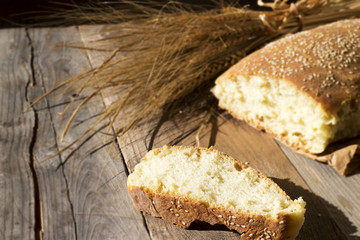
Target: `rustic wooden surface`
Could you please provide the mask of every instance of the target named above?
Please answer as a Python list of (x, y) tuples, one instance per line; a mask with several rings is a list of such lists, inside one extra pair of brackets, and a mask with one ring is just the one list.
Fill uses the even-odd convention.
[[(127, 176), (149, 148), (166, 144), (195, 145), (196, 126), (203, 121), (201, 117), (186, 111), (180, 113), (168, 121), (155, 121), (142, 126), (114, 142), (104, 143), (104, 136), (100, 133), (90, 137), (76, 151), (76, 145), (50, 160), (46, 159), (70, 143), (96, 119), (96, 115), (111, 101), (105, 95), (81, 110), (65, 139), (61, 141), (61, 134), (71, 110), (61, 114), (73, 97), (72, 93), (50, 95), (24, 113), (21, 113), (34, 99), (53, 87), (60, 81), (101, 63), (107, 54), (64, 47), (74, 43), (90, 46), (89, 40), (99, 36), (103, 26), (80, 26), (82, 27), (27, 29), (0, 29), (0, 148), (0, 239), (239, 239), (240, 235), (221, 226), (210, 226), (202, 223), (194, 224), (187, 230), (178, 228), (159, 219), (137, 212), (134, 208), (126, 187)], [(214, 144), (215, 148), (249, 164), (274, 180), (294, 199), (302, 195), (307, 203), (306, 221), (297, 239), (360, 239), (360, 170), (347, 177), (342, 177), (329, 166), (302, 157), (266, 135), (223, 113), (201, 131), (200, 144), (205, 147)]]

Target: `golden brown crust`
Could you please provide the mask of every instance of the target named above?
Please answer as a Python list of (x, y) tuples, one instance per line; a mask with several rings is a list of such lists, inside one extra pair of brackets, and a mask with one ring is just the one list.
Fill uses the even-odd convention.
[(250, 76), (261, 76), (282, 79), (288, 81), (320, 103), (326, 111), (334, 112), (344, 103), (352, 100), (356, 102), (360, 100), (360, 19), (354, 19), (350, 20), (345, 20), (319, 27), (312, 30), (302, 32), (285, 37), (266, 46), (243, 59), (232, 67), (217, 80), (232, 78), (237, 75)]
[(262, 216), (253, 216), (244, 214), (240, 215), (224, 209), (206, 207), (204, 204), (180, 197), (173, 196), (155, 193), (140, 187), (130, 187), (129, 190), (130, 194), (133, 199), (136, 209), (150, 214), (156, 217), (160, 217), (169, 222), (183, 228), (187, 228), (196, 220), (207, 222), (212, 225), (217, 224), (222, 224), (228, 227), (229, 229), (234, 230), (240, 233), (242, 239), (288, 239), (287, 233), (288, 219), (286, 215), (279, 215), (277, 219), (268, 219)]

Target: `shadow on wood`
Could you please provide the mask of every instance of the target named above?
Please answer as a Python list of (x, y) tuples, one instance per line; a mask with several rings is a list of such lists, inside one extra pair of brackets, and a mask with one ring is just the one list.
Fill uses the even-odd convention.
[(349, 236), (344, 236), (343, 232), (339, 231), (339, 228), (331, 218), (331, 223), (333, 226), (334, 232), (322, 232), (322, 234), (328, 234), (323, 236), (322, 235), (323, 239), (350, 239), (354, 240), (360, 238), (355, 236), (351, 236), (351, 234), (356, 232), (356, 228), (349, 220), (344, 214), (344, 213), (335, 206), (328, 202), (324, 199), (309, 191), (301, 187), (286, 179), (271, 178), (274, 182), (278, 184), (292, 199), (296, 199), (301, 195), (306, 202), (305, 222), (301, 231), (306, 231), (311, 228), (319, 229), (323, 228), (322, 224), (323, 224), (325, 220), (329, 220), (328, 218), (329, 214), (324, 214), (321, 212), (325, 209), (334, 213), (337, 217), (336, 221), (343, 222), (352, 227)]
[[(203, 134), (200, 128), (210, 125), (211, 127), (208, 147), (215, 145), (217, 132), (218, 132), (218, 117), (223, 110), (217, 108), (217, 99), (210, 93), (210, 89), (214, 86), (212, 82), (200, 87), (185, 97), (171, 104), (164, 109), (162, 114), (157, 122), (153, 127), (149, 129), (148, 133), (145, 138), (145, 143), (149, 152), (152, 148), (153, 150), (155, 139), (167, 131), (159, 131), (162, 127), (166, 128), (166, 123), (171, 122), (171, 127), (175, 129), (169, 129), (176, 131), (176, 128), (180, 134), (167, 143), (170, 145), (176, 145), (184, 139), (197, 132), (199, 134)], [(190, 122), (193, 122), (193, 119), (198, 119), (191, 129), (184, 131), (184, 125), (189, 125)]]
[[(316, 228), (320, 229), (322, 228), (321, 224), (325, 222), (320, 218), (328, 218), (328, 214), (322, 214), (321, 212), (324, 207), (318, 205), (325, 205), (326, 209), (335, 213), (338, 217), (338, 221), (346, 222), (352, 228), (352, 233), (356, 233), (356, 228), (340, 210), (336, 207), (329, 203), (325, 200), (311, 192), (301, 187), (296, 185), (287, 179), (272, 178), (272, 180), (278, 184), (292, 199), (296, 199), (301, 195), (307, 203), (307, 210), (305, 216), (305, 222), (303, 226), (301, 231), (309, 231), (306, 229), (312, 228)], [(205, 231), (231, 231), (226, 226), (219, 224), (211, 225), (205, 222), (196, 221), (191, 224), (188, 230)], [(344, 236), (342, 232), (338, 231), (338, 227), (337, 227), (335, 222), (331, 221), (332, 224), (334, 224), (334, 232), (327, 232), (323, 237), (323, 239), (347, 239), (356, 240), (360, 239), (359, 237), (355, 236)], [(316, 221), (308, 221), (311, 219)]]

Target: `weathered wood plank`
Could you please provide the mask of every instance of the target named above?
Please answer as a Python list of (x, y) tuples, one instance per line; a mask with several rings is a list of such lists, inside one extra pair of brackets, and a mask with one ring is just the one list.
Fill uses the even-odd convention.
[[(57, 142), (57, 132), (54, 130), (53, 123), (57, 118), (52, 116), (49, 110), (50, 106), (47, 98), (37, 104), (32, 108), (37, 120), (36, 140), (34, 144), (33, 151), (36, 173), (39, 184), (39, 198), (41, 199), (42, 215), (42, 235), (43, 239), (76, 239), (76, 224), (72, 212), (72, 204), (69, 198), (68, 183), (63, 168), (57, 169), (62, 160), (60, 156), (56, 156), (50, 160), (44, 162), (44, 160), (57, 153), (59, 149)], [(28, 35), (32, 50), (32, 58), (31, 62), (32, 68), (32, 73), (35, 84), (28, 88), (29, 97), (29, 101), (32, 101), (45, 93), (44, 81), (48, 81), (48, 84), (54, 84), (57, 77), (56, 72), (63, 70), (64, 62), (61, 55), (57, 54), (53, 40), (49, 35), (49, 29), (28, 29)], [(48, 70), (49, 66), (41, 66), (42, 62), (52, 58), (57, 58), (57, 64), (52, 65)]]
[(331, 207), (329, 211), (333, 218), (337, 219), (337, 223), (345, 234), (351, 238), (360, 238), (360, 214), (358, 214), (360, 211), (359, 198), (360, 200), (360, 175), (358, 170), (350, 176), (346, 177), (342, 176), (328, 165), (314, 161), (296, 153), (287, 147), (280, 143), (279, 145), (308, 184), (312, 191), (321, 197), (326, 204), (330, 206), (336, 206), (336, 208)]
[(29, 111), (23, 115), (22, 112), (27, 105), (26, 94), (26, 89), (31, 80), (30, 65), (31, 52), (25, 30), (23, 29), (9, 29), (5, 30), (0, 30), (0, 122), (0, 226), (0, 239), (35, 239), (39, 234), (39, 229), (34, 228), (38, 226), (35, 220), (36, 211), (35, 200), (35, 189), (32, 171), (32, 157), (31, 150), (35, 124), (34, 111)]
[[(248, 161), (250, 165), (271, 177), (293, 198), (301, 196), (308, 202), (307, 207), (306, 222), (302, 230), (298, 239), (347, 239), (336, 224), (336, 219), (331, 217), (329, 212), (337, 208), (330, 204), (325, 204), (322, 199), (310, 191), (309, 187), (273, 139), (239, 121), (225, 121), (220, 116), (217, 120), (219, 128), (216, 135), (216, 148), (242, 161)], [(156, 121), (138, 127), (136, 130), (129, 133), (120, 138), (119, 144), (130, 172), (139, 161), (142, 156), (148, 151), (152, 130), (158, 127), (158, 132), (154, 142), (153, 147), (157, 147), (176, 142), (180, 145), (195, 145), (196, 128), (202, 121), (201, 117), (178, 116), (170, 121), (164, 123), (160, 123)], [(211, 239), (229, 239), (239, 237), (236, 233), (207, 226), (200, 231), (201, 225), (196, 226), (190, 230), (184, 230), (173, 226), (163, 221), (144, 214), (148, 228), (153, 239), (168, 239), (172, 238), (181, 239), (198, 239), (202, 238)], [(86, 26), (81, 26), (80, 31), (83, 36), (84, 41), (100, 37), (96, 33), (103, 32), (103, 28), (99, 26), (95, 28)], [(93, 66), (97, 66), (106, 58), (107, 54), (91, 51), (89, 51), (90, 60)], [(215, 133), (210, 129), (204, 129), (201, 140), (202, 146), (208, 146), (211, 133)], [(105, 103), (110, 103), (112, 99), (105, 99)], [(94, 43), (88, 43), (88, 47), (92, 47)], [(114, 127), (118, 127), (122, 123), (116, 123)], [(346, 218), (341, 220), (346, 222)], [(341, 212), (337, 211), (340, 216)], [(176, 139), (180, 141), (173, 141)]]
[[(88, 139), (79, 150), (72, 153), (73, 148), (61, 154), (61, 162), (67, 160), (66, 164), (62, 165), (58, 171), (61, 171), (67, 188), (61, 197), (66, 196), (66, 204), (70, 204), (71, 208), (64, 213), (72, 216), (73, 224), (68, 224), (69, 230), (73, 231), (74, 237), (80, 239), (145, 239), (148, 234), (144, 225), (142, 216), (133, 209), (131, 200), (126, 187), (126, 171), (121, 156), (116, 145), (110, 145), (93, 152), (95, 148), (102, 145), (104, 139), (101, 134)], [(36, 57), (34, 68), (41, 80), (40, 86), (46, 91), (52, 88), (57, 80), (65, 79), (83, 71), (89, 67), (86, 56), (78, 50), (57, 46), (70, 44), (74, 42), (80, 43), (80, 36), (76, 27), (70, 28), (45, 29), (35, 29), (30, 31), (30, 36), (33, 41), (34, 52)], [(103, 104), (101, 99), (92, 105), (88, 105), (81, 109), (77, 116), (77, 120), (72, 126), (64, 141), (60, 142), (60, 136), (73, 108), (61, 115), (57, 114), (63, 111), (66, 105), (56, 105), (63, 102), (68, 102), (72, 100), (72, 92), (60, 95), (60, 97), (54, 94), (46, 98), (47, 110), (50, 114), (56, 139), (56, 150), (61, 149), (70, 143), (95, 121), (92, 117), (100, 112)], [(61, 227), (55, 232), (67, 232), (66, 227)], [(54, 192), (49, 189), (46, 194), (50, 195)], [(44, 161), (43, 166), (50, 163)], [(48, 152), (48, 147), (42, 150)], [(38, 172), (42, 171), (39, 165)], [(51, 159), (57, 164), (57, 160)], [(71, 153), (71, 157), (67, 157)]]

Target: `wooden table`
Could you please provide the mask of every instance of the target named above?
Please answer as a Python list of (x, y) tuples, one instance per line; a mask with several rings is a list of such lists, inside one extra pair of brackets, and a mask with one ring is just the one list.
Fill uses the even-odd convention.
[[(0, 214), (0, 239), (239, 239), (241, 235), (218, 226), (212, 227), (206, 224), (195, 224), (188, 230), (178, 228), (159, 219), (137, 212), (134, 208), (126, 187), (127, 176), (152, 144), (154, 148), (165, 144), (194, 145), (196, 132), (194, 128), (201, 120), (200, 116), (184, 117), (185, 112), (168, 122), (157, 121), (140, 127), (115, 142), (104, 143), (104, 135), (97, 134), (88, 139), (76, 152), (74, 147), (49, 160), (45, 160), (71, 142), (88, 126), (94, 122), (97, 114), (110, 102), (105, 98), (99, 98), (96, 103), (85, 106), (80, 112), (65, 139), (61, 141), (60, 137), (71, 110), (61, 114), (67, 103), (73, 99), (72, 93), (50, 95), (26, 112), (22, 112), (34, 99), (53, 87), (58, 82), (99, 64), (104, 57), (95, 52), (87, 52), (62, 46), (74, 43), (83, 43), (97, 32), (101, 26), (79, 26), (81, 27), (26, 29), (21, 28), (0, 30)], [(306, 221), (297, 239), (360, 239), (360, 170), (347, 177), (341, 176), (329, 166), (300, 156), (266, 135), (248, 126), (242, 122), (228, 117), (225, 112), (202, 131), (200, 141), (202, 146), (208, 146), (210, 142), (215, 144), (215, 148), (249, 164), (274, 180), (294, 199), (302, 195), (307, 203)], [(150, 130), (157, 126), (157, 131), (153, 138)]]

